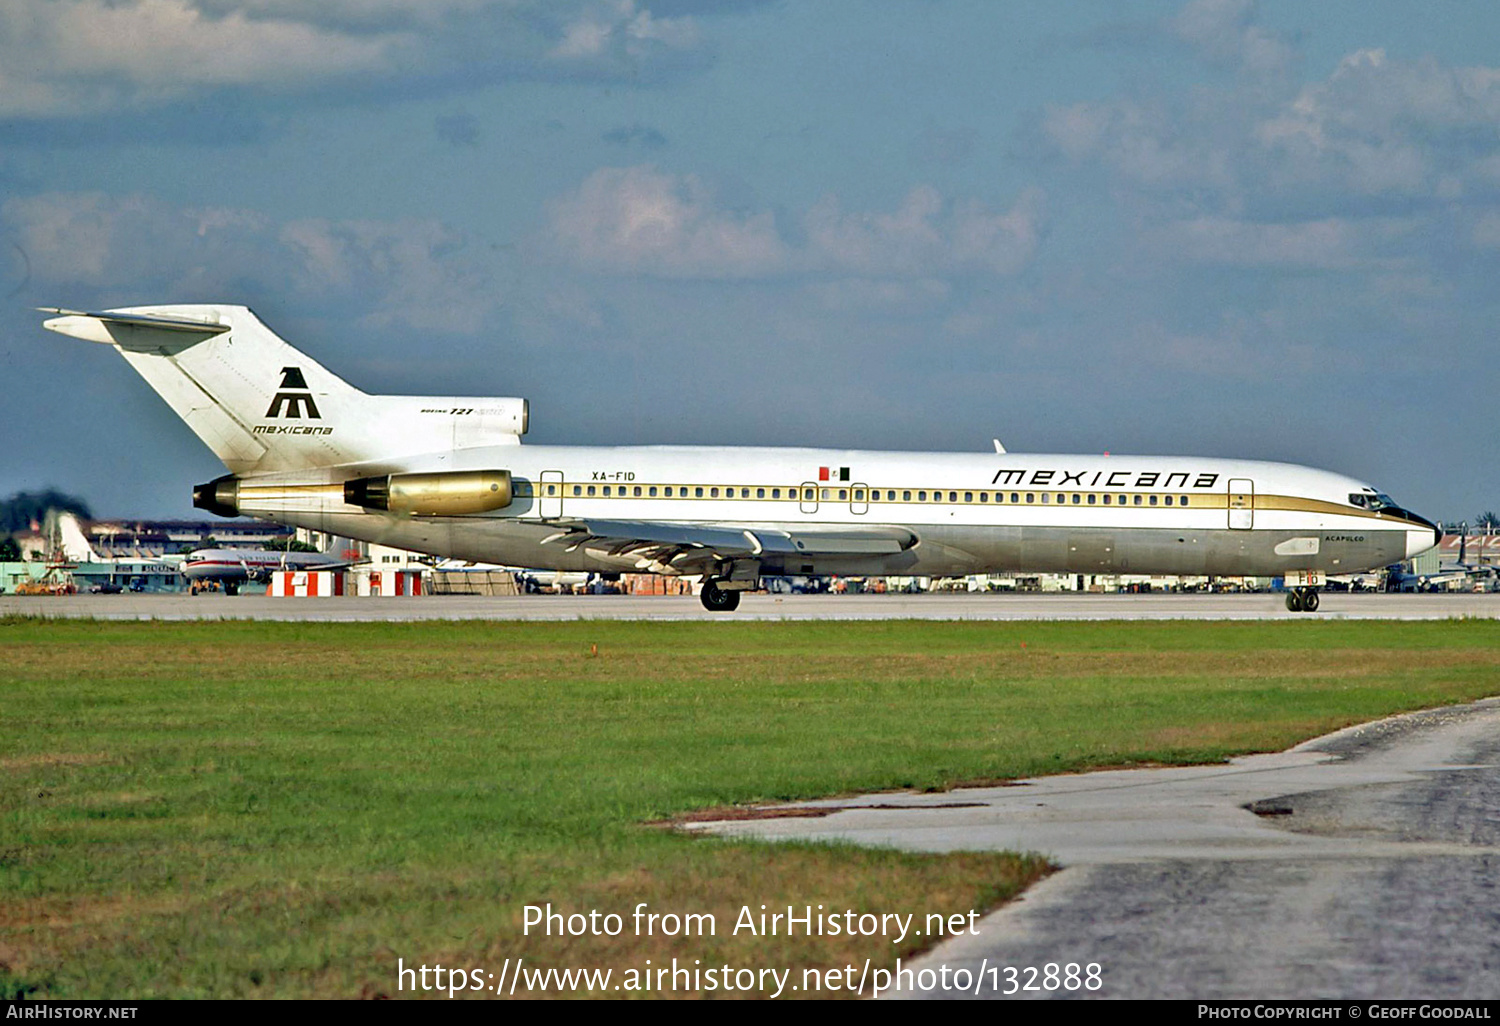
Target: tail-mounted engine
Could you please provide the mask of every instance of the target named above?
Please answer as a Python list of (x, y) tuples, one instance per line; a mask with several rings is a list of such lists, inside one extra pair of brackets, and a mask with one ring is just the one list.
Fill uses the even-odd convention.
[(232, 474), (223, 476), (207, 483), (195, 486), (193, 490), (193, 505), (219, 516), (232, 518), (239, 516), (239, 504), (238, 493), (239, 479)]
[(490, 512), (509, 506), (513, 499), (511, 475), (508, 470), (485, 470), (479, 471), (397, 474), (351, 480), (344, 483), (344, 502), (369, 509), (420, 515), (448, 516)]

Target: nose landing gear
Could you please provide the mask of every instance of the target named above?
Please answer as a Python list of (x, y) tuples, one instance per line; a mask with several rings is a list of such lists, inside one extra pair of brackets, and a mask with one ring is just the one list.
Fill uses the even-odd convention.
[(1287, 610), (1294, 612), (1315, 612), (1319, 606), (1319, 594), (1316, 588), (1294, 588), (1287, 593), (1286, 600)]

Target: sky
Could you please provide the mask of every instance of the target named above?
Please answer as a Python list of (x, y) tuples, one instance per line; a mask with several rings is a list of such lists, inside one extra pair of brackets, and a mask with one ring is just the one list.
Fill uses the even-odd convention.
[(1500, 506), (1496, 412), (1500, 389), (1500, 4), (1339, 0), (769, 2), (721, 0), (3, 0), (0, 18), (0, 493), (54, 486), (86, 498), (98, 516), (192, 517), (190, 487), (224, 473), (215, 458), (111, 349), (45, 332), (33, 308), (204, 302), (247, 304), (285, 339), (368, 393), (528, 397), (532, 442), (562, 444), (696, 443), (957, 451), (1097, 452), (1245, 457), (1307, 464), (1357, 476), (1428, 517), (1457, 521)]

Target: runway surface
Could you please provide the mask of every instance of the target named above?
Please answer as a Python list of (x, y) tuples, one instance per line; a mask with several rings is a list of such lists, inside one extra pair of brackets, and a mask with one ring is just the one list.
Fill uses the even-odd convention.
[(1324, 593), (1318, 613), (1292, 614), (1279, 594), (1177, 594), (1099, 595), (1078, 594), (746, 595), (737, 613), (708, 613), (694, 597), (640, 596), (470, 596), (287, 598), (258, 595), (190, 595), (181, 593), (37, 597), (0, 596), (0, 614), (119, 620), (193, 620), (400, 621), (457, 619), (534, 620), (598, 619), (731, 622), (747, 620), (1091, 620), (1442, 619), (1454, 617), (1500, 618), (1500, 594), (1371, 594)]
[(772, 819), (693, 825), (722, 835), (845, 841), (923, 851), (1004, 849), (1042, 852), (1066, 868), (981, 922), (978, 933), (938, 946), (913, 967), (939, 969), (1099, 963), (1105, 985), (1094, 995), (1061, 991), (1019, 996), (1219, 999), (1256, 998), (1500, 998), (1500, 698), (1469, 705), (1399, 717), (1329, 735), (1279, 754), (1239, 758), (1224, 766), (1110, 772), (1032, 779), (1009, 786), (927, 794), (886, 794), (802, 804), (838, 809), (824, 818)]

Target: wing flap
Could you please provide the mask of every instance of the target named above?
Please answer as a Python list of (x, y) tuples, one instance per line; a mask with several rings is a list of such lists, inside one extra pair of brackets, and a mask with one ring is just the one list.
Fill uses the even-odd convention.
[(882, 525), (832, 525), (820, 528), (797, 525), (759, 525), (749, 528), (718, 524), (616, 520), (584, 518), (554, 522), (559, 531), (545, 541), (573, 549), (582, 548), (614, 556), (638, 555), (659, 564), (697, 554), (707, 558), (756, 558), (768, 555), (829, 556), (861, 556), (895, 554), (913, 546), (918, 537), (905, 528)]
[(779, 551), (806, 555), (839, 556), (895, 554), (911, 547), (917, 542), (917, 536), (905, 527), (873, 526), (868, 528), (850, 527), (831, 527), (826, 529), (802, 528), (781, 533), (791, 547)]
[(745, 531), (702, 524), (591, 519), (558, 522), (560, 533), (547, 541), (574, 547), (591, 542), (601, 543), (590, 548), (604, 547), (616, 549), (621, 555), (636, 547), (643, 548), (659, 546), (678, 549), (711, 549), (724, 555), (743, 555), (753, 551), (754, 544)]

